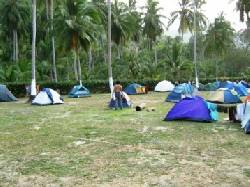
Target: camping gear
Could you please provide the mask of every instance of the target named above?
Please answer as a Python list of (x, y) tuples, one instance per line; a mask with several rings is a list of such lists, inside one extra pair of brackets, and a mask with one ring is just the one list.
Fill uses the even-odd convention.
[(241, 125), (245, 132), (245, 133), (249, 134), (250, 132), (250, 102), (245, 102), (245, 103), (237, 105), (237, 114), (236, 116), (237, 120), (241, 121)]
[(68, 97), (72, 98), (76, 98), (89, 97), (90, 95), (90, 91), (85, 87), (81, 85), (77, 85), (73, 87), (70, 92), (68, 96)]
[(17, 99), (8, 89), (5, 85), (0, 84), (0, 102), (8, 102), (17, 101)]
[(174, 87), (175, 87), (174, 84), (173, 84), (170, 82), (165, 80), (160, 82), (156, 85), (155, 90), (157, 92), (166, 92), (173, 91)]
[(211, 97), (207, 100), (214, 103), (221, 103), (228, 104), (237, 103), (241, 103), (240, 97), (236, 91), (225, 88), (222, 88), (218, 89), (218, 90), (211, 93)]
[[(124, 92), (122, 92), (122, 104), (123, 108), (128, 108), (132, 106), (132, 103), (128, 95)], [(115, 103), (116, 105), (115, 101), (116, 103), (115, 99), (114, 92), (111, 100), (109, 104), (110, 109), (111, 108), (115, 108)]]
[(202, 98), (198, 96), (196, 96), (192, 98), (185, 98), (180, 101), (181, 102), (176, 103), (174, 107), (169, 111), (165, 118), (165, 121), (182, 120), (200, 121), (205, 122), (210, 122), (218, 120), (218, 117), (217, 106), (214, 104), (207, 102)]
[(141, 104), (136, 106), (136, 111), (141, 111), (145, 109), (146, 107), (146, 103), (141, 103)]
[(166, 100), (168, 102), (178, 102), (182, 99), (186, 97), (193, 97), (194, 95), (194, 87), (190, 84), (182, 83), (184, 84), (181, 84), (175, 87), (173, 91), (169, 94)]
[(132, 84), (131, 84), (124, 89), (124, 92), (128, 94), (129, 95), (145, 94), (146, 94), (146, 87), (144, 86), (139, 85), (139, 84), (134, 83)]
[(57, 92), (52, 89), (48, 88), (44, 88), (43, 90), (39, 92), (39, 93), (34, 99), (32, 102), (32, 105), (50, 105), (59, 104), (63, 104), (64, 102), (63, 100)]

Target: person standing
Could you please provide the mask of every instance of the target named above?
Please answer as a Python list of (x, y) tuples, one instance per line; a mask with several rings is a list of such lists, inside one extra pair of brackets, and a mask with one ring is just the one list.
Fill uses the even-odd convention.
[(114, 88), (113, 92), (114, 90), (115, 100), (115, 108), (117, 111), (118, 107), (122, 110), (123, 109), (122, 102), (122, 89), (123, 89), (121, 84), (118, 80), (114, 86)]

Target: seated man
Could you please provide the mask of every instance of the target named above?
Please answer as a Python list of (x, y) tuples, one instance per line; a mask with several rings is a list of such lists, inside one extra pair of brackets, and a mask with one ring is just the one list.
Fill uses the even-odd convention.
[(123, 109), (122, 102), (122, 96), (123, 98), (122, 93), (122, 86), (118, 80), (114, 86), (114, 91), (113, 89), (115, 96), (115, 104), (116, 102), (115, 107), (116, 111), (118, 108), (118, 106), (121, 110)]

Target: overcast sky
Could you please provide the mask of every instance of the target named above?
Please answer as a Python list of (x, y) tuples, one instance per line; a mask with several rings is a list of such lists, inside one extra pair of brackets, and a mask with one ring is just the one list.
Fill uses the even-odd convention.
[[(229, 21), (231, 22), (233, 28), (237, 31), (238, 31), (246, 27), (245, 24), (240, 22), (239, 17), (239, 12), (236, 12), (236, 4), (235, 0), (207, 0), (207, 4), (203, 6), (203, 13), (207, 16), (210, 23), (213, 22), (216, 17), (222, 12), (224, 12), (225, 18)], [(178, 4), (179, 0), (158, 0), (160, 4), (158, 5), (163, 9), (160, 13), (168, 18), (170, 17), (170, 13), (175, 10), (178, 10), (179, 6)], [(178, 35), (178, 22), (177, 22), (172, 26), (171, 26), (167, 32), (168, 35), (172, 35), (173, 36)], [(145, 6), (147, 0), (137, 0), (137, 6), (140, 7)], [(166, 18), (164, 22), (166, 26), (168, 21)], [(128, 0), (122, 0), (120, 1), (128, 2)]]

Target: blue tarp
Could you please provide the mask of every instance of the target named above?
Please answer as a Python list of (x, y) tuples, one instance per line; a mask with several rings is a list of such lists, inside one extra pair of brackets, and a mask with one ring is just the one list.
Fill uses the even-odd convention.
[(70, 92), (69, 95), (70, 98), (77, 98), (86, 97), (90, 96), (90, 92), (86, 87), (79, 85), (75, 86), (74, 86)]
[(173, 91), (169, 94), (166, 100), (166, 101), (171, 102), (177, 102), (181, 100), (182, 98), (187, 97), (192, 97), (194, 92), (194, 87), (190, 84), (182, 83), (184, 84), (181, 84), (175, 87)]
[(211, 103), (207, 103), (203, 98), (196, 96), (197, 97), (189, 98), (185, 98), (180, 101), (181, 102), (176, 103), (174, 107), (170, 110), (165, 118), (166, 121), (181, 120), (201, 121), (206, 122), (210, 122), (214, 121), (218, 119), (217, 106)]

